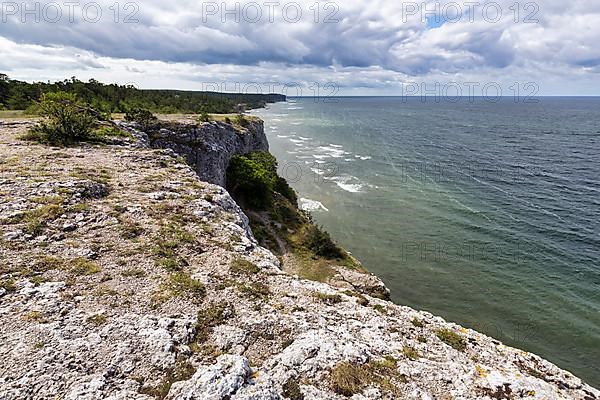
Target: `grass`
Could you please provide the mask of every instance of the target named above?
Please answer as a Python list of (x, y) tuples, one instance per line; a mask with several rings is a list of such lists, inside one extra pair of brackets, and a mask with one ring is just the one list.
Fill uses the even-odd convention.
[(92, 275), (100, 272), (101, 268), (95, 263), (86, 259), (82, 258), (77, 258), (70, 263), (69, 270), (74, 274), (83, 276)]
[(106, 315), (102, 314), (96, 314), (98, 315), (94, 315), (87, 318), (86, 321), (96, 326), (100, 326), (105, 324), (107, 322), (107, 318)]
[(424, 324), (416, 317), (411, 320), (412, 325), (419, 328), (423, 328), (424, 326)]
[(304, 400), (304, 396), (301, 391), (300, 387), (298, 383), (295, 379), (291, 378), (286, 381), (286, 382), (283, 386), (283, 394), (284, 398), (292, 400)]
[(175, 297), (190, 296), (199, 299), (203, 298), (206, 293), (206, 289), (203, 283), (194, 279), (188, 274), (181, 272), (177, 272), (169, 275), (169, 276), (163, 283), (161, 287)]
[(34, 267), (35, 271), (39, 272), (43, 272), (51, 270), (57, 270), (64, 269), (65, 264), (65, 260), (56, 257), (50, 256), (43, 256), (35, 262)]
[(38, 236), (42, 234), (48, 223), (52, 222), (64, 213), (64, 209), (57, 204), (46, 204), (25, 213), (11, 220), (10, 223), (20, 223), (22, 222), (26, 224), (24, 232), (33, 236)]
[(406, 357), (411, 360), (416, 360), (419, 358), (420, 358), (418, 351), (412, 347), (408, 346), (405, 346), (402, 351), (405, 357)]
[(245, 260), (241, 258), (237, 258), (232, 261), (230, 266), (230, 270), (233, 274), (242, 275), (253, 275), (259, 273), (261, 270), (261, 268), (255, 264), (249, 261)]
[(321, 293), (317, 293), (315, 296), (317, 299), (326, 304), (331, 305), (339, 304), (339, 303), (343, 302), (343, 300), (341, 296), (336, 294), (334, 295), (327, 294)]
[(5, 290), (8, 292), (15, 292), (16, 290), (16, 288), (14, 280), (10, 279), (3, 279), (5, 280), (0, 280), (0, 288)]
[(244, 284), (238, 284), (237, 287), (242, 294), (254, 299), (263, 300), (268, 298), (271, 294), (269, 287), (265, 284), (261, 282), (254, 282), (256, 283)]
[(145, 230), (140, 224), (130, 219), (124, 218), (119, 218), (120, 226), (120, 234), (122, 238), (131, 240), (136, 238), (143, 234)]
[(398, 385), (406, 381), (403, 375), (400, 374), (397, 369), (397, 361), (391, 357), (387, 357), (382, 360), (374, 361), (373, 360), (366, 364), (361, 364), (349, 362), (343, 362), (336, 365), (332, 370), (330, 376), (330, 384), (333, 391), (338, 394), (349, 397), (359, 394), (366, 388), (372, 385), (378, 387), (382, 390), (393, 394), (396, 398), (400, 396)]
[(144, 270), (136, 268), (131, 268), (121, 272), (121, 276), (128, 278), (140, 278), (145, 276), (147, 274)]
[(443, 342), (450, 346), (459, 351), (464, 351), (467, 345), (466, 340), (461, 336), (453, 331), (449, 329), (440, 329), (436, 331), (436, 336)]
[(102, 184), (108, 184), (112, 177), (111, 173), (106, 169), (102, 169), (77, 167), (69, 174), (73, 177), (78, 179), (94, 181), (94, 182)]
[(387, 308), (384, 306), (379, 304), (375, 304), (374, 306), (373, 304), (373, 308), (380, 313), (386, 315), (387, 313)]
[(362, 306), (367, 306), (369, 305), (369, 301), (367, 298), (360, 294), (360, 293), (349, 290), (348, 290), (343, 293), (349, 296), (354, 297), (357, 299), (357, 303)]
[(154, 239), (155, 245), (153, 251), (154, 255), (157, 257), (156, 264), (164, 268), (168, 271), (180, 271), (187, 263), (185, 260), (177, 256), (180, 252), (178, 251), (183, 245), (195, 243), (195, 238), (193, 234), (183, 229), (176, 223), (171, 221), (161, 227), (159, 233)]
[(198, 312), (196, 326), (195, 324), (196, 332), (193, 342), (202, 343), (206, 342), (214, 327), (219, 326), (234, 315), (232, 308), (229, 304), (212, 304), (208, 307), (203, 309)]
[[(190, 379), (196, 371), (196, 368), (188, 361), (178, 360), (175, 365), (175, 367), (167, 370), (165, 375), (161, 381), (157, 385), (153, 386), (145, 385), (140, 388), (139, 393), (142, 394), (154, 397), (157, 399), (164, 399), (168, 394), (173, 383)], [(144, 383), (142, 378), (140, 383)]]
[(30, 117), (25, 112), (25, 110), (0, 110), (0, 119), (18, 119), (26, 117), (29, 119)]
[(46, 322), (46, 319), (44, 315), (41, 311), (30, 311), (25, 314), (23, 318), (27, 321), (33, 322), (44, 323)]

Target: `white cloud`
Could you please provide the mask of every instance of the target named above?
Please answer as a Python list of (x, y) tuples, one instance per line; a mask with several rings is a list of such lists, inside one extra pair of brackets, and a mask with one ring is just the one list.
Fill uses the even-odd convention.
[[(533, 17), (539, 19), (538, 23), (514, 22), (513, 0), (496, 1), (504, 6), (502, 18), (495, 24), (485, 19), (481, 10), (475, 9), (473, 23), (465, 15), (461, 21), (429, 29), (419, 12), (407, 15), (407, 3), (380, 0), (368, 1), (350, 0), (326, 10), (321, 2), (317, 23), (311, 6), (315, 1), (301, 1), (303, 15), (297, 23), (288, 22), (293, 12), (283, 15), (283, 5), (274, 9), (274, 22), (269, 22), (268, 7), (262, 7), (262, 21), (253, 23), (242, 15), (238, 24), (230, 14), (224, 22), (220, 13), (206, 17), (207, 3), (184, 0), (176, 3), (153, 0), (138, 4), (137, 23), (124, 23), (123, 19), (134, 9), (120, 11), (117, 24), (113, 20), (112, 1), (102, 2), (103, 18), (97, 23), (86, 22), (81, 14), (83, 6), (75, 8), (75, 20), (70, 22), (65, 11), (60, 22), (35, 22), (30, 15), (24, 24), (17, 12), (0, 25), (0, 69), (12, 77), (31, 80), (61, 79), (71, 75), (123, 83), (137, 82), (140, 87), (175, 87), (185, 89), (202, 89), (202, 82), (301, 82), (307, 88), (311, 82), (336, 82), (344, 93), (397, 94), (403, 82), (419, 82), (475, 80), (482, 83), (498, 80), (503, 83), (536, 81), (540, 88), (540, 94), (598, 94), (600, 61), (600, 5), (581, 0), (566, 2), (543, 0), (537, 3), (539, 8)], [(534, 9), (525, 9), (523, 2), (518, 16), (521, 20)], [(324, 23), (325, 19), (331, 12), (338, 22)], [(227, 7), (232, 10), (236, 1), (228, 0)]]

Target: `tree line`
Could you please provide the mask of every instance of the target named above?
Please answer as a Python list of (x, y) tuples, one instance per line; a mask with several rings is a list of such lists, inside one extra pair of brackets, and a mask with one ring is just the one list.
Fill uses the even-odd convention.
[(154, 90), (138, 89), (131, 85), (104, 84), (94, 79), (84, 82), (74, 78), (56, 82), (38, 82), (30, 83), (11, 79), (5, 74), (0, 74), (0, 110), (27, 110), (35, 113), (39, 101), (44, 93), (63, 92), (71, 93), (98, 111), (109, 113), (125, 113), (132, 109), (146, 109), (156, 113), (168, 114), (173, 113), (230, 113), (239, 112), (241, 107), (248, 109), (264, 107), (266, 103), (285, 101), (285, 96), (277, 94), (242, 94), (171, 90)]

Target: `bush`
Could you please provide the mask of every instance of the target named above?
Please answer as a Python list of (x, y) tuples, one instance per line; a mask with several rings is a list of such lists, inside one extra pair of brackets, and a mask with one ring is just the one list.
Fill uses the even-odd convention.
[(243, 156), (235, 156), (230, 162), (227, 172), (227, 185), (233, 195), (252, 208), (262, 210), (269, 208), (273, 202), (273, 191), (275, 186), (276, 174), (276, 162), (274, 157), (270, 154), (266, 152), (256, 152)]
[(227, 187), (234, 196), (253, 209), (262, 210), (270, 208), (273, 204), (273, 195), (275, 191), (280, 193), (287, 198), (295, 205), (297, 205), (297, 197), (294, 191), (285, 180), (277, 175), (277, 162), (274, 156), (267, 152), (254, 152), (246, 155), (233, 157), (229, 165), (227, 172)]
[(97, 122), (96, 117), (97, 113), (79, 101), (73, 93), (59, 92), (53, 93), (47, 93), (43, 95), (39, 104), (39, 113), (47, 119), (34, 127), (24, 138), (54, 145), (66, 145), (85, 140), (90, 139)]
[(204, 112), (201, 112), (198, 118), (198, 121), (201, 122), (210, 122), (211, 120), (211, 119), (208, 113)]
[(244, 115), (240, 113), (240, 114), (237, 115), (235, 121), (236, 124), (242, 127), (246, 127), (249, 126), (249, 122), (245, 117)]
[(341, 259), (345, 256), (343, 252), (332, 240), (328, 232), (324, 231), (319, 227), (315, 225), (310, 225), (307, 230), (304, 237), (304, 244), (318, 256), (330, 259)]
[(466, 340), (461, 336), (453, 331), (449, 329), (441, 329), (436, 332), (436, 336), (443, 342), (450, 346), (459, 351), (464, 351), (467, 346)]
[(141, 129), (146, 129), (150, 127), (158, 121), (157, 117), (153, 115), (151, 111), (141, 108), (136, 107), (128, 110), (125, 115), (125, 121), (135, 122), (139, 124), (143, 128)]
[(298, 202), (297, 195), (295, 191), (288, 183), (286, 179), (278, 176), (275, 183), (275, 190), (285, 197), (297, 208)]

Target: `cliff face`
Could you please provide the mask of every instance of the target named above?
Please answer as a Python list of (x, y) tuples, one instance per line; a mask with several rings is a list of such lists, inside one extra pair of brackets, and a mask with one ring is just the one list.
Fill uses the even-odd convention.
[[(21, 142), (16, 137), (27, 129), (28, 123), (0, 127), (0, 368), (0, 399), (195, 399), (200, 400), (351, 399), (599, 399), (600, 393), (571, 374), (538, 357), (432, 315), (349, 290), (298, 278), (282, 271), (277, 257), (258, 245), (250, 230), (246, 216), (223, 188), (203, 181), (198, 174), (171, 151), (135, 145), (53, 148)], [(217, 146), (219, 128), (211, 128)]]
[[(199, 177), (204, 181), (225, 187), (225, 173), (230, 159), (235, 155), (244, 154), (255, 151), (268, 151), (269, 147), (262, 120), (248, 117), (246, 127), (236, 127), (224, 122), (209, 122), (198, 124), (194, 122), (179, 121), (172, 123), (162, 123), (160, 128), (146, 135), (142, 134), (138, 136), (145, 136), (148, 145), (153, 148), (169, 148), (185, 158), (189, 165), (193, 166)], [(136, 126), (131, 124), (121, 123), (122, 127), (133, 133), (137, 131)]]

